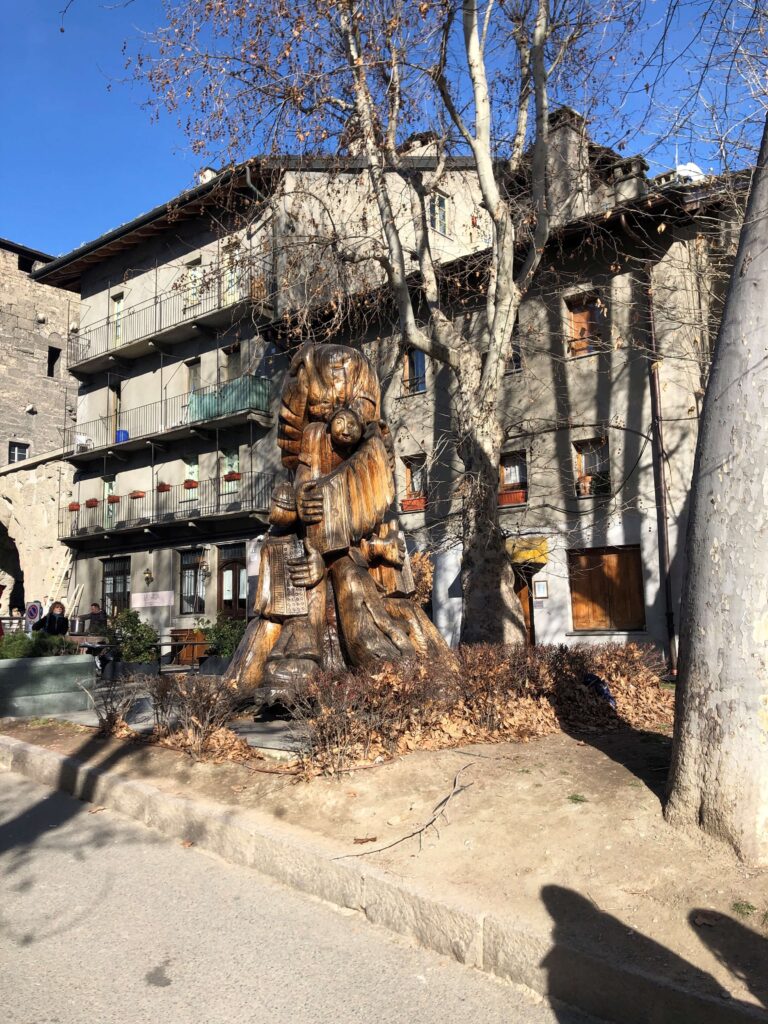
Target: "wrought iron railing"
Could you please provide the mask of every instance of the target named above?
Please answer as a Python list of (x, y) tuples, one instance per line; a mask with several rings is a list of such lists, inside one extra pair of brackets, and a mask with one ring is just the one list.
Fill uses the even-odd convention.
[(408, 396), (426, 393), (426, 374), (414, 375), (402, 381), (402, 388), (401, 395)]
[(266, 302), (272, 292), (270, 264), (266, 261), (234, 271), (218, 266), (204, 269), (200, 280), (181, 280), (178, 286), (136, 305), (124, 308), (120, 313), (81, 328), (69, 338), (68, 357), (70, 367), (97, 356), (117, 351), (135, 342), (154, 337), (171, 328), (195, 321), (215, 311), (225, 309), (245, 301)]
[(208, 386), (195, 391), (172, 397), (68, 427), (65, 432), (65, 448), (76, 453), (115, 446), (128, 441), (151, 436), (178, 428), (251, 411), (266, 413), (270, 412), (271, 383), (268, 378), (246, 375), (221, 384)]
[(59, 510), (59, 539), (71, 539), (98, 535), (147, 526), (158, 525), (242, 512), (268, 512), (275, 477), (267, 472), (227, 473), (218, 478), (173, 485), (159, 483), (146, 490), (137, 489), (127, 494), (109, 496), (103, 499), (91, 499), (71, 502)]

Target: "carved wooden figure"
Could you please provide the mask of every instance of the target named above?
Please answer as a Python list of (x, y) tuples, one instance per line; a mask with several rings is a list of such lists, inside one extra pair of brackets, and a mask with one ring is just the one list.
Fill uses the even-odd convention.
[(375, 371), (363, 353), (339, 344), (305, 345), (292, 361), (282, 390), (278, 432), (283, 464), (292, 475), (291, 483), (280, 483), (273, 492), (269, 530), (263, 545), (254, 619), (250, 625), (229, 668), (228, 682), (245, 690), (260, 689), (266, 702), (289, 701), (324, 664), (328, 598), (333, 598), (342, 653), (348, 666), (356, 667), (408, 657), (451, 657), (445, 642), (424, 612), (412, 599), (415, 590), (404, 537), (390, 509), (394, 496), (392, 439), (387, 426), (380, 418), (380, 389)]

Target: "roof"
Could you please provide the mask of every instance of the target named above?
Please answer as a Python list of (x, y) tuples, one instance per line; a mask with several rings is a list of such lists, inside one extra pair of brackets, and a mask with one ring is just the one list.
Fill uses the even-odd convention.
[(12, 252), (31, 260), (48, 263), (53, 260), (52, 256), (8, 239), (0, 238), (0, 249)]
[[(215, 203), (220, 196), (223, 186), (230, 184), (238, 188), (247, 188), (247, 179), (254, 175), (263, 186), (287, 171), (318, 171), (340, 173), (356, 173), (370, 166), (366, 157), (306, 157), (304, 156), (258, 157), (223, 171), (205, 182), (182, 192), (170, 200), (57, 258), (46, 257), (50, 262), (32, 274), (35, 280), (78, 292), (81, 275), (89, 265), (100, 262), (120, 251), (138, 245), (147, 238), (184, 218), (197, 215), (205, 205)], [(415, 170), (428, 170), (437, 166), (436, 156), (405, 157), (403, 162)], [(475, 166), (471, 157), (452, 157), (447, 165), (458, 170)]]

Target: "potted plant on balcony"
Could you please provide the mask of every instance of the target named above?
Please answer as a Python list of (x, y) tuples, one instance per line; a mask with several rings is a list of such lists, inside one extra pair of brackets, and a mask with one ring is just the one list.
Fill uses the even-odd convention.
[(237, 471), (229, 471), (223, 475), (223, 480), (226, 482), (231, 482), (240, 481), (242, 477), (241, 472)]
[(107, 496), (107, 503), (111, 505), (117, 504), (121, 501), (121, 496), (112, 494)]
[(425, 493), (414, 493), (401, 499), (401, 511), (406, 512), (425, 511), (427, 499)]
[(76, 512), (80, 510), (80, 503), (76, 501), (71, 501), (68, 506), (68, 511), (72, 512)]
[(498, 495), (498, 504), (501, 506), (515, 506), (522, 505), (527, 503), (527, 488), (511, 488), (509, 489), (500, 491)]
[(158, 482), (156, 489), (158, 493), (167, 493), (171, 491), (171, 485), (166, 482)]
[(99, 504), (98, 499), (94, 498), (88, 498), (85, 503), (86, 508), (97, 508)]
[(183, 483), (183, 488), (186, 490), (193, 490), (198, 488), (198, 480), (186, 479)]
[(130, 498), (134, 500), (142, 499), (146, 496), (146, 492), (142, 490), (135, 490), (130, 493)]

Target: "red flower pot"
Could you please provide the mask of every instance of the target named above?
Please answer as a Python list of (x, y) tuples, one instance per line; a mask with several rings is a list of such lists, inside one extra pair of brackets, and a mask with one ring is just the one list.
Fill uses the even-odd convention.
[(415, 496), (403, 498), (401, 501), (401, 511), (406, 512), (425, 511), (427, 502), (426, 495), (413, 495)]
[(140, 499), (146, 497), (146, 491), (136, 490), (130, 493), (130, 498), (134, 500)]
[(233, 482), (241, 480), (242, 476), (241, 472), (232, 471), (224, 474), (223, 479), (226, 482)]
[(107, 498), (107, 504), (118, 504), (122, 498), (117, 495), (109, 495)]
[(97, 508), (99, 504), (98, 499), (92, 498), (85, 501), (86, 508)]
[(198, 481), (192, 480), (185, 480), (183, 483), (183, 488), (186, 490), (193, 490), (198, 488)]
[(499, 492), (498, 497), (498, 504), (501, 506), (519, 506), (527, 503), (527, 489), (511, 489)]
[(157, 493), (167, 493), (171, 491), (171, 485), (165, 482), (161, 482), (157, 484)]
[(68, 507), (68, 511), (73, 512), (79, 511), (81, 506), (79, 502), (73, 502), (75, 501), (69, 503)]

